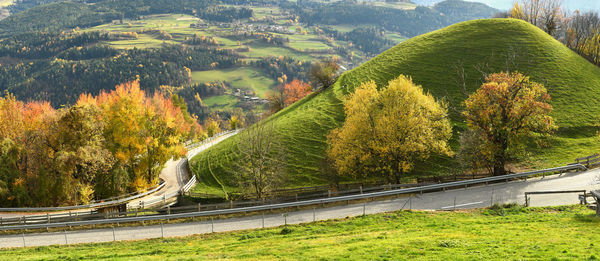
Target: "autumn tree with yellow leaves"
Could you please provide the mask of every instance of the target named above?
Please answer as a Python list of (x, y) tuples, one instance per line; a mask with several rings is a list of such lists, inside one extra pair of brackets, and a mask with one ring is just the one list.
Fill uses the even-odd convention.
[(81, 95), (76, 105), (55, 110), (46, 102), (33, 102), (25, 103), (17, 100), (10, 94), (0, 98), (0, 137), (0, 206), (47, 206), (84, 204), (94, 199), (106, 198), (145, 188), (157, 184), (159, 171), (168, 160), (186, 154), (182, 143), (202, 130), (193, 118), (182, 111), (183, 105), (173, 103), (173, 97), (157, 93), (150, 97), (141, 90), (138, 81), (117, 86), (113, 92), (102, 92), (99, 96)]
[(384, 177), (390, 182), (400, 183), (400, 179), (408, 172), (412, 170), (416, 161), (428, 159), (431, 154), (454, 155), (448, 145), (448, 141), (452, 135), (452, 130), (447, 115), (446, 104), (435, 100), (432, 95), (424, 93), (422, 87), (414, 84), (411, 78), (402, 75), (388, 83), (388, 86), (379, 90), (374, 82), (363, 83), (356, 91), (347, 98), (344, 104), (346, 119), (341, 127), (332, 131), (328, 136), (328, 144), (327, 155), (333, 162), (339, 174), (357, 177), (365, 177), (369, 175)]

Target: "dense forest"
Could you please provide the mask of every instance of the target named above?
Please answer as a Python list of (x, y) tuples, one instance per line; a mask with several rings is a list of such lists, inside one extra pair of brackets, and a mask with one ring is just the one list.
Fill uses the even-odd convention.
[(26, 32), (45, 31), (56, 31), (95, 26), (115, 20), (121, 20), (125, 18), (138, 19), (144, 15), (172, 13), (195, 15), (203, 19), (224, 22), (230, 22), (236, 19), (248, 18), (253, 16), (252, 9), (241, 7), (227, 7), (217, 5), (218, 1), (207, 0), (201, 1), (185, 0), (106, 0), (90, 4), (82, 2), (57, 2), (31, 8), (19, 13), (14, 14), (5, 19), (0, 21), (0, 36), (8, 36)]
[[(93, 32), (91, 33), (33, 33), (16, 36), (0, 42), (0, 59), (4, 58), (7, 62), (0, 66), (0, 89), (9, 91), (21, 99), (47, 100), (54, 106), (73, 103), (81, 93), (99, 94), (101, 90), (107, 90), (120, 83), (135, 80), (138, 76), (141, 86), (146, 90), (152, 92), (158, 89), (161, 85), (181, 86), (190, 84), (190, 70), (204, 70), (218, 68), (228, 68), (240, 63), (238, 58), (231, 50), (218, 50), (201, 46), (188, 47), (165, 44), (162, 48), (152, 49), (136, 49), (120, 51), (101, 45), (89, 45), (111, 37), (107, 34)], [(15, 58), (22, 58), (15, 62)]]
[(323, 31), (327, 34), (333, 37), (337, 40), (350, 41), (353, 45), (355, 47), (369, 55), (376, 55), (394, 46), (394, 42), (385, 38), (384, 36), (385, 32), (382, 30), (375, 27), (369, 27), (367, 28), (356, 28), (351, 31), (346, 33), (335, 30), (334, 29), (324, 28)]
[(419, 6), (413, 10), (405, 10), (365, 5), (350, 1), (345, 1), (329, 4), (306, 1), (298, 1), (298, 3), (290, 3), (282, 4), (301, 18), (300, 20), (308, 25), (323, 24), (351, 24), (358, 25), (363, 24), (377, 25), (387, 30), (398, 32), (405, 36), (411, 37), (435, 30), (467, 19), (489, 18), (499, 11), (483, 4), (454, 0), (450, 0), (438, 4), (431, 8)]

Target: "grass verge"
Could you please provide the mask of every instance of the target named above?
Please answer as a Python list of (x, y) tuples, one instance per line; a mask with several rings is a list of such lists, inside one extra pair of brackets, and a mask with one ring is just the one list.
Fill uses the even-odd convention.
[(62, 260), (85, 259), (138, 260), (212, 259), (239, 259), (254, 260), (277, 259), (333, 259), (356, 260), (374, 259), (459, 260), (488, 259), (498, 260), (515, 259), (563, 259), (596, 260), (600, 251), (600, 234), (592, 232), (597, 230), (600, 220), (593, 216), (593, 211), (580, 206), (570, 206), (546, 208), (525, 208), (512, 205), (499, 208), (451, 212), (423, 212), (407, 211), (381, 214), (268, 229), (201, 235), (179, 238), (145, 240), (141, 241), (27, 248), (6, 250), (0, 250), (0, 260)]

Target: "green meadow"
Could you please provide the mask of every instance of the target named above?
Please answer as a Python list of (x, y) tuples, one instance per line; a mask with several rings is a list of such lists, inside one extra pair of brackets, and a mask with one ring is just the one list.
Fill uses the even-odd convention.
[(35, 247), (0, 250), (0, 260), (187, 260), (219, 260), (223, 259), (240, 260), (598, 260), (600, 256), (600, 234), (594, 233), (600, 224), (600, 220), (593, 216), (593, 211), (580, 206), (569, 206), (549, 208), (523, 208), (519, 206), (497, 207), (489, 209), (449, 212), (431, 212), (409, 211), (397, 212), (266, 229), (190, 236), (181, 238), (155, 239), (150, 240), (64, 246)]

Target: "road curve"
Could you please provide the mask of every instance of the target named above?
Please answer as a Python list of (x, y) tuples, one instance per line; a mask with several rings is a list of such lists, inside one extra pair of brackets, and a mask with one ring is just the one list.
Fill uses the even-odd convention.
[[(384, 201), (368, 202), (364, 204), (355, 204), (289, 212), (286, 216), (279, 214), (264, 215), (264, 222), (262, 215), (218, 220), (214, 222), (197, 222), (174, 224), (165, 224), (161, 229), (161, 225), (109, 229), (99, 229), (52, 233), (41, 233), (20, 235), (0, 236), (0, 248), (30, 246), (56, 245), (65, 244), (103, 242), (126, 240), (137, 240), (161, 237), (187, 236), (188, 235), (241, 230), (280, 226), (284, 224), (297, 224), (323, 220), (377, 213), (406, 209), (441, 210), (476, 208), (485, 207), (495, 203), (507, 203), (511, 202), (524, 203), (524, 192), (558, 190), (593, 190), (600, 189), (600, 169), (583, 172), (563, 174), (512, 182), (422, 194), (410, 198), (404, 197)], [(531, 206), (546, 206), (570, 204), (575, 204), (579, 202), (577, 194), (554, 194), (550, 195), (536, 195), (531, 198)]]
[(187, 158), (173, 159), (169, 160), (165, 165), (159, 176), (166, 184), (164, 188), (152, 194), (132, 201), (127, 204), (127, 208), (138, 208), (149, 205), (149, 202), (155, 202), (164, 199), (163, 196), (167, 195), (171, 195), (177, 192), (179, 192), (188, 181), (188, 175), (186, 166), (187, 160), (192, 158), (199, 153), (232, 136), (238, 133), (238, 131), (237, 131), (216, 137), (215, 139), (200, 146), (192, 149), (188, 151)]

